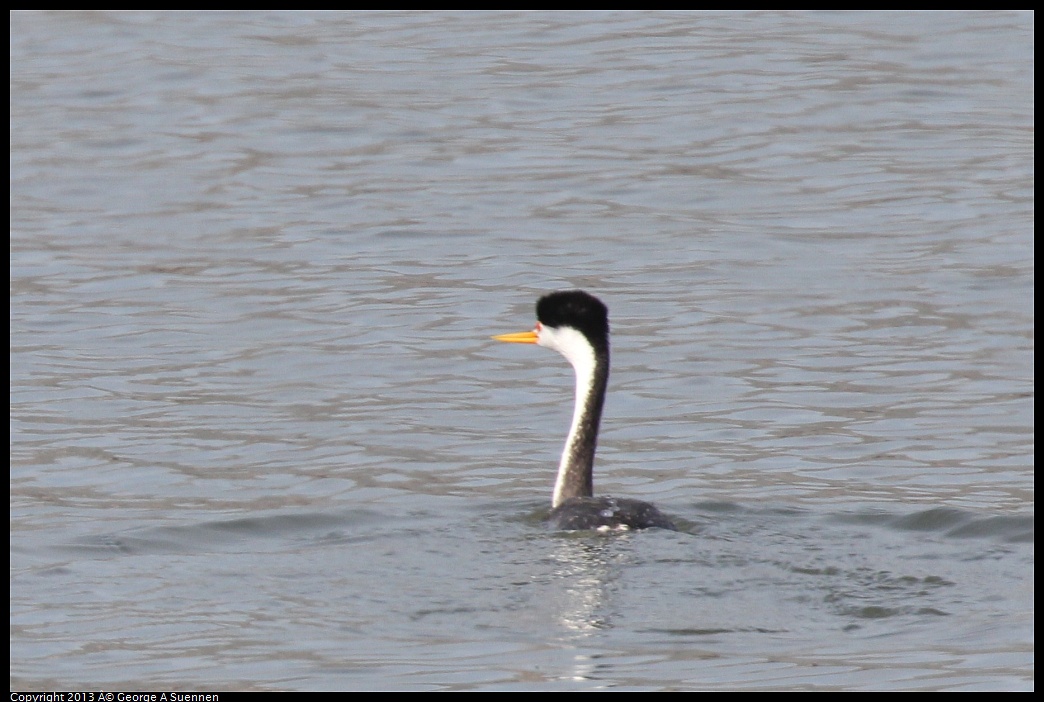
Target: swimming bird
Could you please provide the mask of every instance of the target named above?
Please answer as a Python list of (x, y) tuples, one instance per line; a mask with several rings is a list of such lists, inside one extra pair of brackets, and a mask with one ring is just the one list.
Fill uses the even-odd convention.
[(555, 484), (549, 521), (555, 527), (561, 530), (675, 528), (672, 522), (651, 504), (633, 499), (593, 496), (593, 464), (609, 372), (609, 334), (608, 309), (599, 299), (582, 290), (569, 290), (550, 293), (540, 298), (536, 306), (537, 323), (532, 331), (493, 336), (498, 342), (531, 343), (557, 350), (572, 364), (576, 378), (575, 405), (573, 417), (562, 455)]

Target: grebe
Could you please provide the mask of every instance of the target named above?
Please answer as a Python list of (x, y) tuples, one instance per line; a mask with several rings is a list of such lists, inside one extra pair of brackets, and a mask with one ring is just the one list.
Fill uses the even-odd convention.
[(533, 343), (558, 351), (572, 364), (576, 377), (576, 390), (574, 414), (561, 459), (553, 494), (549, 522), (558, 529), (575, 530), (641, 529), (653, 527), (675, 530), (673, 523), (651, 504), (631, 499), (593, 496), (592, 471), (599, 427), (609, 375), (609, 328), (607, 307), (595, 297), (581, 290), (552, 292), (538, 300), (536, 307), (537, 324), (532, 331), (494, 336), (496, 340), (515, 343)]

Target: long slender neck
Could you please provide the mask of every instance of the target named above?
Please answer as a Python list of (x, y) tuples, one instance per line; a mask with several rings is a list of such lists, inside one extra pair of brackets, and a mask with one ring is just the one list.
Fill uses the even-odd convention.
[(571, 426), (563, 451), (553, 494), (552, 507), (556, 507), (566, 500), (575, 497), (588, 497), (593, 495), (593, 464), (609, 372), (609, 356), (608, 347), (596, 350), (587, 344), (584, 352), (566, 355), (575, 369), (576, 379), (575, 408)]

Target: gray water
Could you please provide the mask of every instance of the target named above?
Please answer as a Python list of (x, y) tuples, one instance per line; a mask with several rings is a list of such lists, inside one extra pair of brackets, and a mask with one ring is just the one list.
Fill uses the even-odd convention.
[[(791, 690), (1024, 690), (1033, 688), (1034, 15), (1025, 13), (31, 13), (11, 14), (11, 689)], [(654, 501), (683, 528), (611, 535), (549, 532), (542, 522), (572, 405), (570, 367), (547, 349), (492, 343), (490, 334), (530, 329), (539, 294), (583, 286), (611, 307), (614, 365), (596, 469), (596, 491)]]

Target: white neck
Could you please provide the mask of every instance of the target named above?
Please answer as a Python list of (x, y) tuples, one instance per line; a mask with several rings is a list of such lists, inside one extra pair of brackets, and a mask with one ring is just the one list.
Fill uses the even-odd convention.
[(575, 403), (571, 425), (562, 454), (552, 500), (552, 507), (556, 507), (569, 498), (592, 495), (592, 477), (593, 461), (604, 394), (608, 359), (600, 366), (596, 353), (590, 342), (577, 330), (567, 327), (557, 329), (545, 327), (540, 330), (538, 343), (561, 353), (573, 366), (576, 378)]

